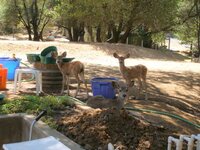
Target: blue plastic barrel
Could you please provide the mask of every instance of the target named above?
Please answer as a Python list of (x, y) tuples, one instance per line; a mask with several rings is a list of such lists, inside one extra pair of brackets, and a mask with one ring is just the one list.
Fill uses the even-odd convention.
[(18, 67), (19, 69), (20, 63), (20, 59), (14, 59), (7, 57), (0, 57), (0, 64), (2, 64), (4, 68), (7, 68), (8, 70), (7, 79), (10, 80), (14, 80), (15, 71)]
[(113, 99), (115, 97), (116, 93), (112, 85), (112, 81), (116, 81), (119, 79), (115, 78), (106, 78), (96, 77), (98, 78), (93, 78), (91, 81), (92, 90), (93, 96), (101, 95), (105, 97), (106, 98)]

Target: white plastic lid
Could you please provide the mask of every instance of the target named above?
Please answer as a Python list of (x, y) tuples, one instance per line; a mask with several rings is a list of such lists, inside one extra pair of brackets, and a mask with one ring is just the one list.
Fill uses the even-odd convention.
[(48, 137), (34, 140), (29, 141), (19, 142), (17, 143), (3, 144), (3, 149), (6, 150), (72, 150), (66, 146), (62, 143), (58, 141), (58, 140), (51, 136)]

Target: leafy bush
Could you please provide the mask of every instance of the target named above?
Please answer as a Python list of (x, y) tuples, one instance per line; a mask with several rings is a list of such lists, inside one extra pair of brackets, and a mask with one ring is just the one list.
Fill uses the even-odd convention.
[(54, 112), (58, 110), (62, 110), (66, 108), (66, 106), (72, 106), (75, 104), (72, 98), (65, 96), (46, 96), (42, 97), (26, 95), (19, 98), (17, 98), (10, 100), (5, 100), (5, 102), (1, 104), (0, 105), (0, 114), (22, 113), (34, 114), (35, 115), (39, 114), (42, 110), (47, 110), (47, 116), (42, 120), (52, 127), (56, 127), (56, 125), (54, 121), (53, 123), (53, 118)]

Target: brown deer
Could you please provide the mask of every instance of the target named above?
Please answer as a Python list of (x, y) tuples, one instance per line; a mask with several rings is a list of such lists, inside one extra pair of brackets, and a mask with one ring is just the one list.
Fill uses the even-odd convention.
[(70, 80), (70, 76), (74, 76), (75, 77), (78, 84), (76, 92), (74, 97), (76, 97), (79, 91), (80, 85), (82, 80), (85, 85), (86, 90), (87, 94), (87, 98), (88, 96), (88, 92), (87, 85), (86, 81), (84, 77), (84, 64), (82, 62), (78, 61), (67, 62), (63, 62), (63, 58), (65, 58), (67, 54), (68, 53), (64, 52), (60, 55), (58, 56), (57, 52), (52, 52), (52, 58), (53, 56), (56, 60), (56, 63), (61, 72), (63, 77), (62, 86), (61, 94), (63, 94), (65, 85), (67, 80), (67, 85), (68, 95), (70, 94), (69, 89)]
[(125, 99), (127, 95), (128, 89), (127, 85), (123, 82), (119, 81), (120, 82), (112, 81), (112, 85), (113, 87), (116, 91), (118, 93), (118, 97), (115, 99), (107, 99), (100, 95), (94, 96), (88, 99), (87, 104), (89, 106), (93, 108), (101, 108), (99, 109), (106, 108), (115, 108), (119, 110), (120, 109), (124, 107)]
[[(141, 65), (141, 64), (129, 67), (126, 67), (124, 61), (125, 59), (130, 57), (130, 54), (129, 53), (123, 57), (124, 56), (120, 56), (116, 53), (113, 53), (113, 56), (118, 59), (120, 68), (120, 71), (122, 76), (125, 80), (130, 90), (131, 85), (130, 87), (131, 82), (135, 80), (136, 79), (138, 80), (139, 84), (139, 90), (137, 94), (136, 99), (138, 99), (143, 86), (144, 86), (145, 90), (145, 100), (149, 99), (147, 97), (147, 88), (146, 81), (147, 71), (147, 67), (143, 65)], [(129, 97), (129, 91), (128, 93), (127, 100)]]

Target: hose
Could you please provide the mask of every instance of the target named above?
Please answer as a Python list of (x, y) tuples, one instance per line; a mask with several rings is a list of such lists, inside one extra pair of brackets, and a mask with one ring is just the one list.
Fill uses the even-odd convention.
[(82, 105), (86, 106), (87, 104), (75, 98), (70, 96), (65, 96), (68, 98), (69, 98), (74, 101)]
[[(125, 107), (125, 109), (134, 111), (145, 112), (157, 114), (168, 116), (172, 118), (174, 118), (184, 122), (197, 128), (200, 129), (200, 125), (194, 123), (175, 114), (174, 114), (167, 112), (155, 110), (147, 109), (137, 108), (129, 107)], [(73, 100), (83, 105), (87, 105), (87, 104), (73, 97), (67, 96), (68, 97)]]
[(157, 114), (164, 115), (177, 119), (189, 124), (190, 125), (191, 125), (199, 129), (200, 129), (200, 125), (194, 123), (190, 121), (179, 116), (178, 115), (167, 112), (160, 111), (148, 109), (136, 108), (128, 107), (124, 107), (128, 110), (136, 111), (145, 112)]
[[(28, 82), (34, 80), (34, 75), (31, 75), (33, 76), (29, 79), (24, 79), (21, 81), (25, 82)], [(32, 68), (30, 66), (25, 63), (21, 62), (20, 63), (29, 68)]]
[(26, 64), (27, 63), (20, 62), (20, 63), (29, 68), (32, 68)]

